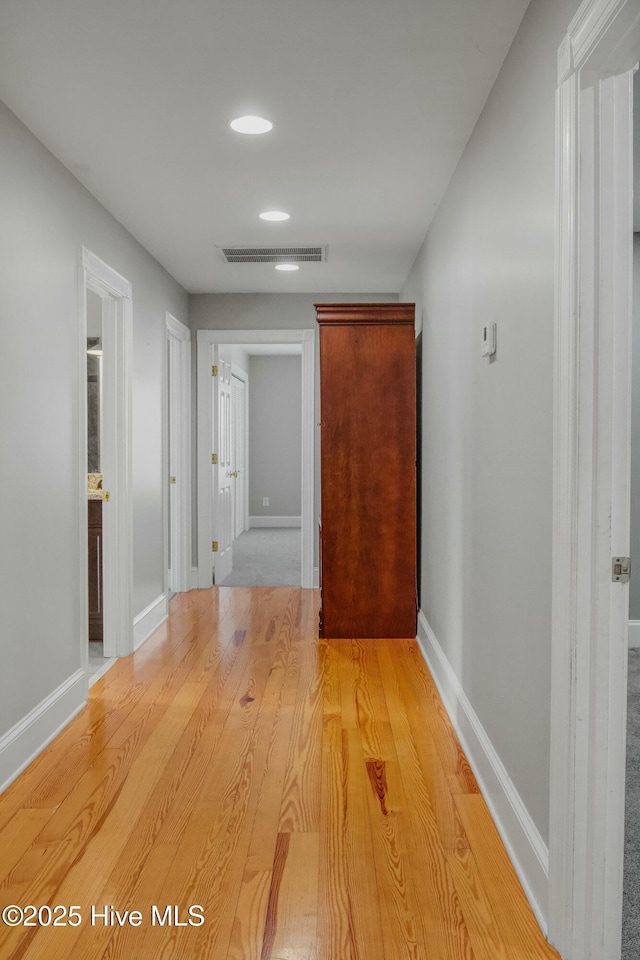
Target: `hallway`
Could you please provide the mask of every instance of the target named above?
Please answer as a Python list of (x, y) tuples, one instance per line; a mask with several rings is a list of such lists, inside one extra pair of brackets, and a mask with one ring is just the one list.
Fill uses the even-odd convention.
[[(4, 960), (98, 960), (102, 957), (228, 960), (422, 960), (541, 960), (558, 956), (543, 941), (414, 641), (317, 641), (317, 592), (291, 588), (215, 588), (175, 596), (168, 620), (134, 656), (119, 661), (90, 691), (89, 705), (0, 797), (0, 905), (77, 905), (78, 925), (0, 928), (0, 954)], [(152, 906), (177, 905), (181, 926), (152, 923)], [(105, 923), (102, 914), (108, 904), (120, 912), (140, 910), (140, 924)], [(92, 926), (91, 904), (100, 911)]]

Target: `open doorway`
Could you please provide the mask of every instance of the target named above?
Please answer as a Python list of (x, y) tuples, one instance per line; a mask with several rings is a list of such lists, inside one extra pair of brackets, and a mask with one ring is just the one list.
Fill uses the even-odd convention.
[(554, 470), (550, 831), (549, 846), (549, 939), (568, 960), (619, 960), (621, 945), (629, 592), (632, 273), (632, 98), (634, 69), (640, 56), (640, 23), (637, 0), (583, 0), (558, 51), (556, 255), (557, 275), (554, 398)]
[(82, 634), (82, 661), (86, 666), (91, 684), (119, 657), (128, 654), (132, 648), (131, 584), (132, 576), (131, 419), (131, 386), (132, 320), (130, 283), (94, 255), (83, 248), (79, 309), (79, 460), (81, 499), (80, 508), (82, 540), (80, 552), (80, 575), (87, 588), (81, 592), (80, 622), (86, 625)]
[(637, 893), (640, 888), (640, 578), (636, 573), (640, 559), (640, 71), (635, 73), (633, 89), (633, 117), (634, 121), (633, 154), (634, 204), (633, 215), (633, 294), (631, 429), (631, 489), (630, 506), (631, 524), (630, 551), (633, 573), (629, 587), (629, 658), (627, 692), (627, 747), (625, 793), (625, 839), (622, 922), (622, 960), (632, 960), (640, 955), (640, 900)]
[(215, 581), (218, 586), (301, 586), (302, 430), (301, 417), (302, 387), (302, 344), (247, 344), (219, 347), (220, 364), (231, 361), (230, 420), (230, 466), (232, 551), (224, 579), (216, 575)]
[(165, 561), (166, 579), (165, 593), (169, 599), (174, 593), (185, 592), (191, 589), (191, 331), (168, 312), (166, 316), (165, 409), (165, 455), (164, 484), (166, 508), (165, 513), (166, 529), (165, 533), (166, 555)]
[[(297, 567), (295, 582), (304, 587), (313, 587), (313, 565), (314, 331), (308, 330), (198, 331), (198, 586), (259, 584), (273, 579), (266, 566), (277, 569), (277, 553)], [(256, 459), (250, 452), (251, 422), (255, 419), (263, 446), (262, 454)], [(234, 552), (244, 570), (234, 569)], [(282, 399), (278, 410), (273, 410), (275, 395)], [(273, 411), (271, 421), (263, 419), (269, 406)], [(256, 381), (255, 398), (251, 368), (253, 362)], [(286, 389), (297, 380), (298, 392)]]
[(104, 655), (103, 510), (103, 463), (102, 448), (103, 428), (102, 424), (103, 398), (103, 300), (92, 288), (86, 288), (86, 301), (87, 335), (86, 341), (87, 423), (87, 455), (88, 565), (88, 671), (90, 684), (96, 681), (115, 660)]

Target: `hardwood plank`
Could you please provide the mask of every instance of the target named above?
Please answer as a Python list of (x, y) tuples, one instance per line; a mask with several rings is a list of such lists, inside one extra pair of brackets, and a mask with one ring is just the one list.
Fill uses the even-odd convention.
[(279, 833), (276, 849), (260, 960), (316, 960), (316, 937), (317, 921), (319, 837), (317, 833), (297, 833)]
[[(443, 751), (440, 738), (436, 747), (435, 739), (438, 729), (437, 712), (433, 723), (428, 723), (429, 710), (433, 705), (432, 690), (429, 685), (428, 703), (425, 703), (425, 692), (421, 685), (415, 682), (415, 672), (409, 659), (398, 655), (395, 645), (392, 654), (394, 675), (410, 732), (411, 741), (418, 757), (430, 803), (434, 812), (440, 843), (445, 852), (468, 850), (468, 841), (453, 797), (452, 782), (456, 789), (459, 785), (458, 777), (445, 773), (444, 762), (450, 770), (452, 761), (458, 767), (462, 767), (457, 747), (453, 752), (449, 750), (449, 727), (445, 728), (447, 748)], [(396, 742), (402, 745), (403, 739), (401, 735)]]
[(299, 682), (299, 691), (295, 711), (281, 808), (279, 832), (315, 832), (319, 831), (320, 797), (320, 752), (322, 717), (322, 674), (319, 668), (319, 655), (317, 645), (308, 643), (304, 645)]
[(434, 806), (426, 784), (418, 753), (415, 746), (404, 700), (396, 675), (391, 651), (386, 643), (380, 643), (376, 649), (382, 675), (400, 773), (405, 797), (411, 797), (411, 802), (405, 805), (411, 839), (407, 860), (415, 880), (416, 893), (426, 941), (433, 944), (433, 956), (443, 960), (474, 960), (474, 954), (464, 920), (458, 895), (442, 846)]
[(243, 880), (234, 918), (231, 938), (225, 960), (260, 960), (272, 878), (271, 871), (246, 872)]
[(485, 802), (481, 795), (461, 795), (456, 796), (455, 801), (460, 813), (489, 902), (496, 917), (510, 957), (526, 960), (541, 960), (558, 957), (557, 952), (545, 941), (492, 820)]
[(414, 685), (422, 694), (420, 705), (425, 717), (438, 740), (438, 751), (446, 777), (456, 778), (450, 783), (457, 784), (456, 792), (479, 793), (479, 788), (467, 759), (461, 747), (436, 686), (415, 640), (410, 640), (399, 643), (397, 655), (405, 658), (411, 666)]
[(347, 802), (345, 769), (342, 745), (341, 702), (336, 649), (329, 643), (323, 643), (320, 650), (323, 674), (323, 732), (322, 736), (320, 834), (321, 840), (319, 866), (319, 896), (317, 938), (319, 960), (337, 957), (352, 960), (357, 954), (354, 950), (351, 909), (348, 881), (346, 830), (346, 812)]
[(27, 808), (18, 810), (15, 815), (0, 832), (0, 851), (2, 851), (2, 858), (0, 862), (0, 884), (4, 881), (8, 875), (24, 856), (42, 829), (55, 813), (55, 808), (49, 809), (32, 809)]
[(345, 735), (348, 751), (351, 776), (368, 778), (368, 809), (378, 898), (381, 919), (382, 937), (385, 960), (419, 960), (423, 941), (421, 922), (407, 860), (404, 854), (404, 840), (398, 811), (400, 804), (396, 798), (399, 773), (396, 765), (385, 761), (365, 760), (358, 731), (346, 730)]

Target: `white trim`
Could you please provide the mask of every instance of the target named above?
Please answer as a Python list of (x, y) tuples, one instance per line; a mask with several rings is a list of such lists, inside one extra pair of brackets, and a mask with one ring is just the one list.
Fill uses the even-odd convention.
[(558, 52), (556, 254), (557, 275), (554, 398), (554, 465), (549, 900), (549, 938), (567, 960), (618, 960), (620, 952), (622, 876), (628, 587), (611, 581), (611, 555), (628, 555), (630, 299), (631, 275), (631, 71), (640, 54), (640, 8), (636, 0), (584, 0)]
[(210, 571), (212, 567), (210, 547), (213, 523), (212, 512), (211, 438), (212, 434), (211, 412), (212, 408), (211, 347), (221, 344), (272, 343), (300, 343), (302, 347), (302, 490), (301, 521), (302, 537), (301, 586), (308, 589), (313, 583), (314, 532), (313, 527), (314, 502), (315, 382), (315, 329), (292, 330), (197, 330), (197, 337), (198, 483), (198, 554), (199, 588), (211, 587)]
[(638, 59), (636, 43), (640, 14), (635, 0), (584, 0), (570, 24), (566, 35), (558, 51), (558, 71), (557, 80), (559, 85), (572, 74), (584, 70), (596, 70), (604, 74), (615, 74), (630, 70)]
[(313, 570), (313, 588), (319, 588), (319, 567), (315, 566)]
[[(249, 409), (250, 389), (249, 376), (248, 372), (232, 361), (231, 366), (231, 375), (244, 383), (245, 392), (244, 403), (245, 410), (244, 425), (244, 436), (245, 440), (244, 447), (245, 478), (244, 489), (243, 518), (244, 531), (250, 529), (249, 504), (250, 470), (249, 449)], [(235, 518), (234, 516), (233, 528), (235, 531)]]
[(137, 650), (144, 642), (168, 617), (168, 602), (166, 594), (162, 593), (134, 618), (133, 623), (134, 650)]
[(212, 495), (211, 462), (213, 429), (212, 416), (213, 395), (211, 369), (213, 351), (210, 342), (202, 343), (198, 332), (197, 355), (197, 523), (198, 588), (210, 588), (213, 583), (213, 558), (211, 553), (212, 511)]
[(418, 643), (432, 675), (460, 742), (527, 897), (542, 929), (546, 934), (546, 905), (548, 889), (548, 849), (482, 724), (468, 699), (462, 686), (423, 613), (418, 611)]
[(301, 517), (289, 516), (252, 516), (249, 518), (250, 524), (250, 528), (282, 527), (295, 528), (301, 528)]
[(191, 329), (168, 312), (165, 313), (165, 322), (168, 333), (174, 338), (189, 343), (191, 342)]
[(92, 282), (101, 288), (108, 296), (126, 299), (132, 299), (132, 284), (106, 263), (86, 248), (82, 246), (82, 264), (85, 271), (89, 276)]
[(316, 330), (307, 328), (303, 331), (302, 350), (302, 437), (301, 492), (302, 561), (301, 582), (302, 588), (311, 588), (313, 584), (314, 538), (314, 462), (316, 430), (315, 405), (315, 342)]
[[(165, 568), (168, 571), (169, 537), (173, 546), (171, 580), (166, 576), (165, 591), (184, 592), (190, 590), (192, 553), (191, 542), (192, 520), (191, 495), (191, 472), (192, 468), (191, 441), (191, 331), (167, 311), (165, 318), (166, 333), (164, 342), (163, 363), (163, 473)], [(169, 498), (172, 489), (169, 479), (172, 463), (177, 481), (174, 490), (174, 502), (176, 509), (171, 512), (171, 528), (169, 528)], [(171, 375), (167, 386), (167, 368), (170, 363)]]
[(5, 790), (8, 786), (58, 734), (86, 704), (88, 695), (88, 680), (85, 668), (80, 668), (53, 691), (7, 732), (0, 739), (0, 793)]
[(628, 645), (630, 649), (640, 647), (640, 620), (630, 620), (628, 627)]
[[(103, 511), (104, 650), (107, 657), (128, 655), (132, 649), (133, 522), (132, 475), (132, 409), (133, 343), (132, 284), (83, 246), (81, 250), (81, 268), (79, 280), (79, 350), (78, 367), (79, 385), (78, 453), (80, 532), (81, 539), (79, 573), (81, 583), (87, 583), (88, 572), (86, 539), (87, 521), (86, 475), (87, 469), (86, 334), (86, 291), (90, 289), (100, 296), (103, 304), (104, 382), (103, 488), (110, 493), (111, 499)], [(87, 597), (84, 588), (80, 593), (80, 624), (81, 661), (85, 667), (88, 661), (87, 644)]]
[(110, 658), (105, 660), (103, 665), (94, 672), (90, 673), (88, 677), (88, 684), (90, 690), (96, 682), (103, 677), (110, 668), (117, 662), (117, 658)]
[(199, 584), (198, 583), (198, 570), (197, 566), (191, 566), (191, 589), (198, 589)]

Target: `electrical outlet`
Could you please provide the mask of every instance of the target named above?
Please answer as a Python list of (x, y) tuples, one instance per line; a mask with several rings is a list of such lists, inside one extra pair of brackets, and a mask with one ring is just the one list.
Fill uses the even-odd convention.
[(263, 506), (269, 506), (269, 497), (263, 497), (262, 504), (263, 502)]

